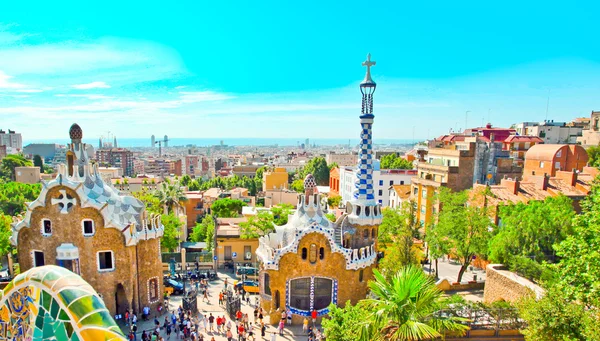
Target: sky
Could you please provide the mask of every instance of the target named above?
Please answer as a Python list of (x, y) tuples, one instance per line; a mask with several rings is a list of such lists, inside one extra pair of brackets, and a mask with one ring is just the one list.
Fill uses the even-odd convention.
[(141, 138), (153, 135), (183, 138), (234, 137), (352, 138), (359, 135), (360, 94), (358, 86), (365, 72), (361, 64), (369, 52), (377, 63), (371, 70), (376, 83), (373, 137), (393, 139), (429, 138), (489, 122), (504, 127), (523, 121), (569, 121), (600, 109), (600, 29), (595, 15), (600, 12), (599, 1), (410, 2), (386, 1), (195, 1), (121, 1), (83, 2), (13, 1), (0, 3), (0, 128), (21, 131), (25, 140), (65, 138), (73, 121), (79, 123), (88, 139), (111, 133), (119, 137)]

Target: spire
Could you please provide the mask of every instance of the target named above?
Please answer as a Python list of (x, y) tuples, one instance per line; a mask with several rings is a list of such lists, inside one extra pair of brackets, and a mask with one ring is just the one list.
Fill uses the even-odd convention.
[(377, 224), (381, 223), (381, 213), (378, 204), (375, 199), (373, 180), (373, 164), (372, 141), (372, 126), (374, 121), (373, 106), (373, 95), (376, 89), (376, 85), (371, 76), (370, 68), (377, 63), (371, 60), (371, 55), (367, 54), (367, 60), (361, 64), (367, 68), (365, 78), (360, 84), (360, 89), (362, 96), (362, 105), (360, 119), (361, 128), (360, 141), (360, 149), (358, 157), (358, 164), (355, 173), (353, 196), (351, 203), (352, 213), (350, 217), (352, 222), (360, 225)]
[(114, 138), (114, 144), (113, 142), (114, 148), (117, 148), (118, 147), (117, 143), (117, 139), (115, 135)]

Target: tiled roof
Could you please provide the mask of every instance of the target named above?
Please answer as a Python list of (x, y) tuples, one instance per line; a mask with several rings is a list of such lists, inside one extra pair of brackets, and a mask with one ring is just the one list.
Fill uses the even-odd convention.
[(526, 142), (543, 143), (544, 141), (540, 138), (536, 136), (516, 135), (511, 135), (505, 139), (504, 142), (508, 143), (521, 142)]
[(407, 199), (410, 197), (411, 191), (411, 185), (394, 185), (392, 186), (391, 186), (394, 190), (399, 198), (406, 199)]

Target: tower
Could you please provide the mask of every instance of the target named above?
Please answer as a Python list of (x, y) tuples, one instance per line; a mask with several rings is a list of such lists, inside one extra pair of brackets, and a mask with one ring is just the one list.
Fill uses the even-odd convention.
[(114, 137), (114, 141), (113, 146), (114, 148), (118, 148), (117, 139), (115, 135)]
[(102, 141), (102, 137), (100, 137), (99, 140), (99, 144), (98, 148), (101, 149), (103, 146)]
[(377, 62), (369, 60), (372, 56), (368, 53), (367, 60), (361, 64), (366, 67), (366, 74), (364, 79), (360, 84), (360, 89), (362, 96), (362, 103), (360, 119), (361, 128), (360, 139), (360, 145), (358, 157), (358, 164), (355, 173), (354, 187), (352, 200), (346, 206), (349, 213), (349, 221), (355, 225), (377, 225), (381, 223), (382, 217), (380, 208), (375, 199), (373, 184), (373, 166), (372, 143), (372, 128), (374, 120), (373, 107), (373, 95), (376, 88), (376, 84), (372, 79), (370, 69)]
[(151, 147), (154, 148), (155, 146), (155, 141), (156, 143), (155, 139), (155, 135), (151, 135)]
[(164, 137), (164, 146), (165, 148), (168, 147), (168, 140), (169, 142), (168, 137), (166, 134)]

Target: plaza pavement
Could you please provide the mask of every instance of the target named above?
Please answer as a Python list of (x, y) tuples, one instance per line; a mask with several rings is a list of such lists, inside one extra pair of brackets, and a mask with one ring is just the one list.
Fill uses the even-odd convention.
[[(231, 319), (226, 313), (224, 308), (218, 304), (218, 294), (224, 287), (225, 278), (227, 278), (230, 287), (236, 279), (234, 275), (230, 272), (218, 271), (218, 279), (209, 282), (208, 288), (209, 296), (209, 302), (202, 301), (202, 296), (198, 296), (198, 309), (203, 315), (207, 316), (211, 313), (215, 316), (225, 316), (228, 322)], [(265, 338), (261, 338), (259, 326), (254, 324), (255, 340), (271, 340), (272, 333), (277, 333), (276, 340), (308, 340), (307, 336), (303, 333), (301, 325), (286, 325), (284, 336), (279, 336), (276, 328), (270, 325), (269, 319), (266, 315), (264, 320), (267, 327)], [(151, 312), (151, 318), (147, 321), (142, 321), (141, 314), (138, 314), (138, 325), (137, 340), (141, 340), (141, 336), (143, 329), (150, 333), (154, 328), (154, 319), (157, 315), (156, 309)], [(213, 335), (216, 341), (226, 341), (225, 333), (213, 333), (204, 331), (201, 323), (200, 325), (200, 331), (204, 336), (204, 341), (210, 341)], [(248, 314), (250, 321), (253, 321), (253, 316), (255, 297), (258, 294), (251, 294), (251, 305), (242, 302), (242, 313)], [(181, 304), (182, 300), (182, 295), (172, 295), (169, 301), (169, 311), (176, 311)], [(124, 321), (117, 321), (125, 335), (129, 335), (130, 327), (125, 325)], [(161, 335), (167, 340), (181, 340), (172, 332), (170, 339), (167, 339), (165, 330), (161, 327)], [(164, 311), (158, 319), (162, 326), (166, 315)], [(237, 333), (233, 331), (234, 340), (237, 340)], [(322, 329), (318, 324), (316, 328)], [(187, 281), (185, 286), (189, 287)]]

